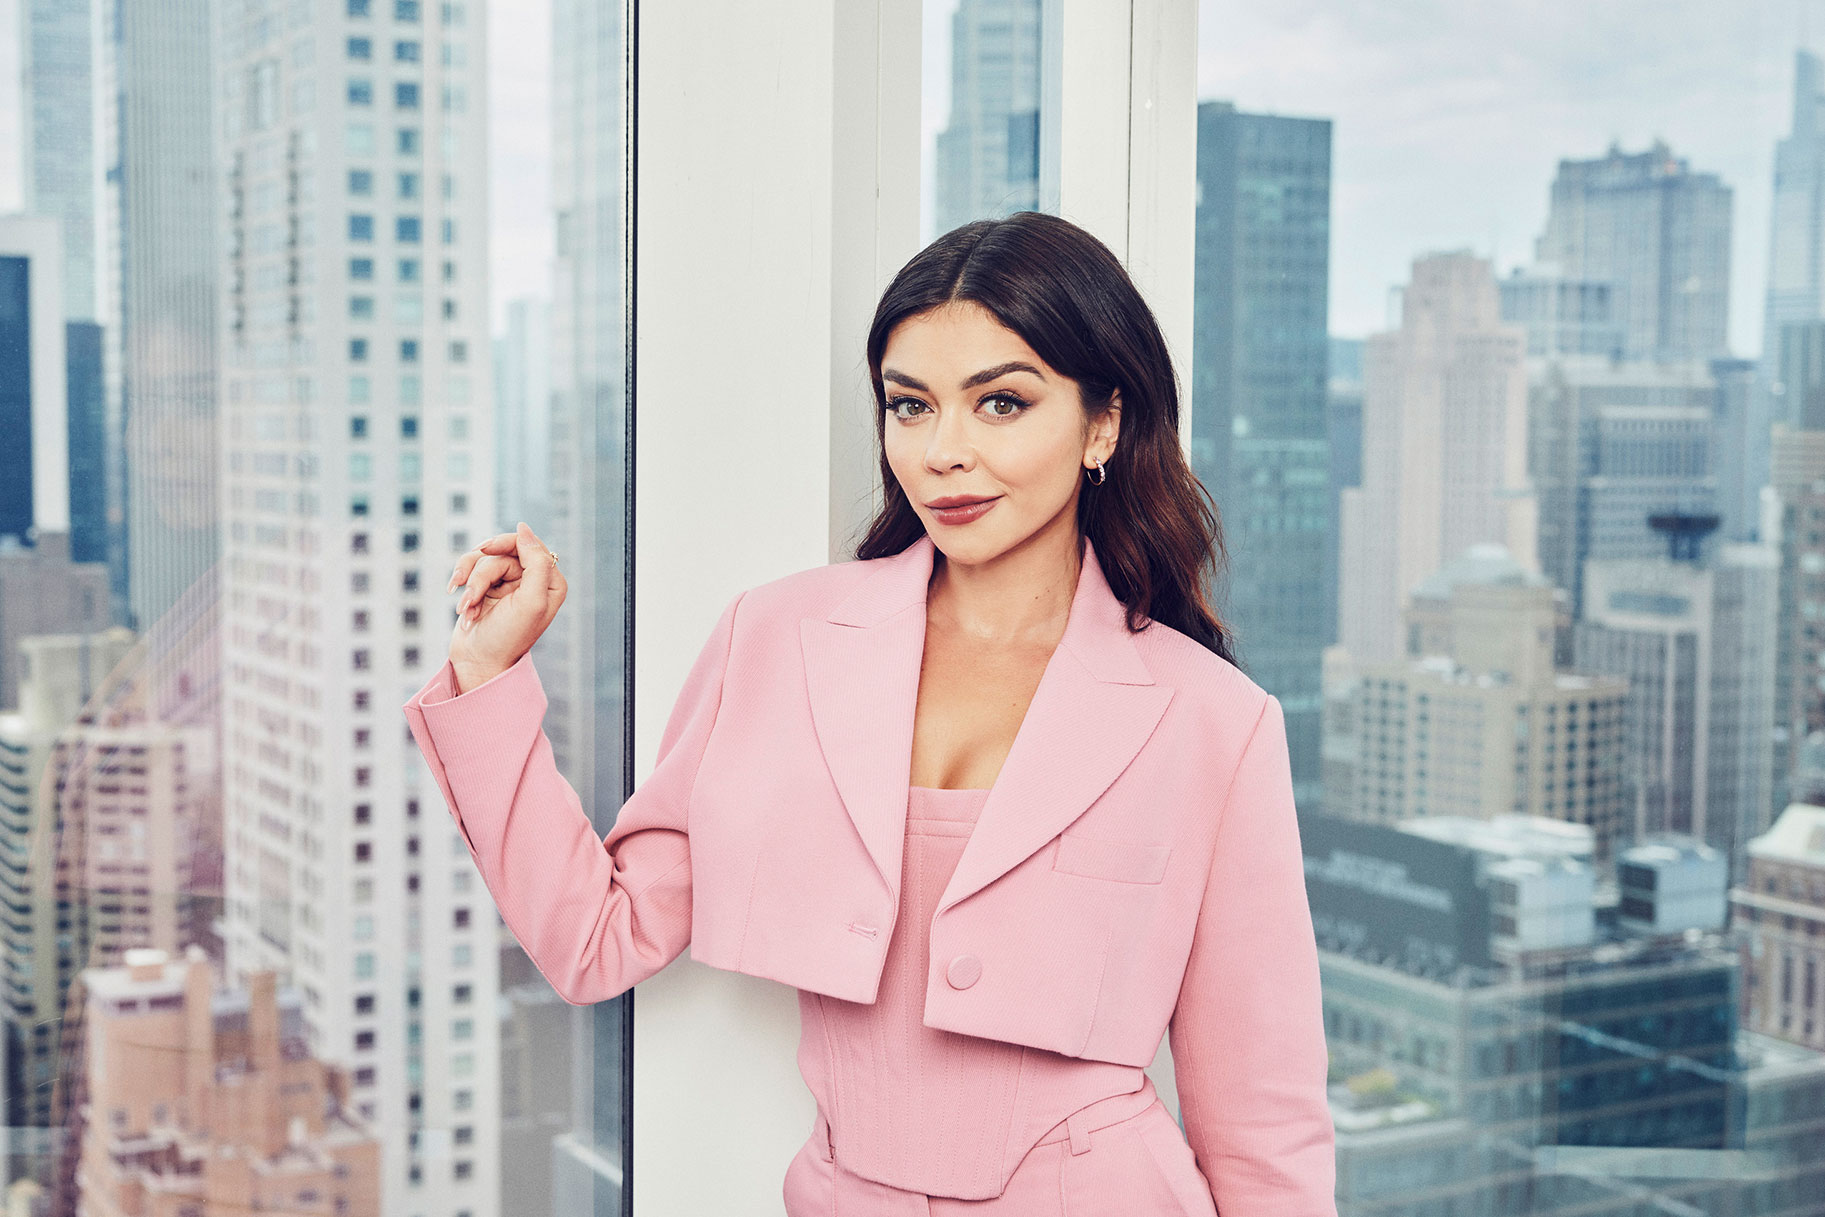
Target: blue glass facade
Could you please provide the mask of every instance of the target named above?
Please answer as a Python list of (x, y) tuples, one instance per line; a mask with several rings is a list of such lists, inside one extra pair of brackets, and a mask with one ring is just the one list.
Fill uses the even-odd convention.
[(1198, 112), (1192, 432), (1192, 467), (1219, 504), (1228, 556), (1228, 575), (1214, 602), (1234, 634), (1240, 666), (1284, 705), (1297, 802), (1304, 808), (1319, 798), (1321, 653), (1333, 631), (1326, 613), (1331, 474), (1327, 429), (1328, 302), (1331, 129), (1329, 120), (1245, 114), (1225, 102), (1204, 102)]

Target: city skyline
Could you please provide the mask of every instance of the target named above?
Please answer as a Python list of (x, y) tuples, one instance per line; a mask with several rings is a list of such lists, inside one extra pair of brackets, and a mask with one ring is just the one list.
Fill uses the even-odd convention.
[[(1494, 259), (1499, 276), (1528, 261), (1544, 221), (1558, 160), (1599, 158), (1613, 142), (1638, 152), (1660, 137), (1696, 171), (1717, 173), (1735, 192), (1729, 330), (1732, 354), (1759, 355), (1775, 144), (1787, 131), (1795, 49), (1825, 52), (1825, 9), (1815, 0), (1767, 0), (1744, 6), (1710, 5), (1701, 0), (1618, 0), (1598, 11), (1568, 4), (1487, 11), (1446, 6), (1437, 0), (1395, 0), (1371, 9), (1310, 0), (1259, 10), (1224, 0), (1199, 0), (1199, 99), (1233, 101), (1243, 112), (1332, 119), (1336, 125), (1329, 331), (1357, 338), (1388, 328), (1390, 296), (1421, 254), (1461, 247)], [(501, 329), (507, 299), (547, 292), (553, 247), (550, 217), (550, 1), (529, 0), (506, 19), (490, 18), (491, 153), (493, 329)], [(947, 36), (950, 0), (927, 4), (923, 81), (926, 137), (941, 125), (949, 56), (931, 53)], [(16, 90), (0, 99), (0, 214), (20, 204), (21, 119)], [(18, 80), (19, 47), (0, 38), (0, 80)], [(0, 28), (17, 29), (21, 0), (0, 0)], [(1473, 51), (1503, 47), (1494, 69)], [(1487, 124), (1497, 120), (1504, 139), (1490, 139)]]

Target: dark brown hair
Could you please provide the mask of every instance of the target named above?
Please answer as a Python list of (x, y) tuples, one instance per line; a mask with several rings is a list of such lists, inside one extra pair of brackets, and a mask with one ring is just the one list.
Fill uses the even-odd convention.
[(1122, 427), (1102, 485), (1087, 483), (1080, 491), (1077, 515), (1079, 533), (1089, 537), (1110, 589), (1126, 604), (1128, 629), (1137, 633), (1149, 619), (1167, 623), (1234, 664), (1230, 633), (1208, 602), (1206, 573), (1219, 575), (1226, 564), (1218, 507), (1186, 461), (1179, 437), (1179, 389), (1167, 348), (1155, 318), (1119, 260), (1093, 234), (1058, 216), (1032, 211), (965, 224), (939, 238), (908, 262), (883, 293), (867, 339), (885, 503), (855, 550), (858, 560), (897, 554), (926, 534), (924, 524), (910, 505), (886, 457), (882, 359), (890, 334), (903, 321), (955, 301), (975, 302), (1024, 340), (1050, 366), (1079, 384), (1087, 418), (1099, 417), (1120, 390)]

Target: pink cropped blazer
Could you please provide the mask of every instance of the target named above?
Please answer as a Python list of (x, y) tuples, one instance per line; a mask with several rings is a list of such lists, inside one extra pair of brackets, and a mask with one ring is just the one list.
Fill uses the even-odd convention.
[[(1168, 1033), (1184, 1131), (1224, 1217), (1333, 1217), (1335, 1168), (1319, 978), (1281, 705), (1232, 664), (1162, 622), (1131, 635), (1088, 541), (1067, 624), (931, 923), (923, 1024), (1079, 1057), (1146, 1067)], [(530, 657), (458, 696), (449, 661), (403, 707), (411, 729), (506, 923), (559, 994), (574, 1005), (614, 998), (690, 949), (696, 961), (860, 1003), (875, 1000), (898, 903), (913, 730), (934, 547), (928, 536), (896, 555), (807, 569), (740, 592), (722, 611), (669, 716), (653, 769), (600, 838), (557, 768), (542, 722), (547, 702)]]

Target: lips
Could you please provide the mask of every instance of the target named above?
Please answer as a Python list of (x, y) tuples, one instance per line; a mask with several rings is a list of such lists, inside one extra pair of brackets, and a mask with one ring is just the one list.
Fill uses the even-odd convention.
[(963, 507), (989, 501), (1000, 496), (973, 496), (958, 495), (939, 498), (928, 502), (926, 506), (932, 509)]

